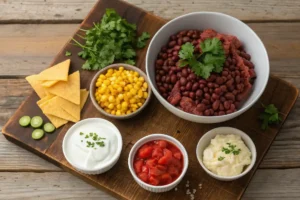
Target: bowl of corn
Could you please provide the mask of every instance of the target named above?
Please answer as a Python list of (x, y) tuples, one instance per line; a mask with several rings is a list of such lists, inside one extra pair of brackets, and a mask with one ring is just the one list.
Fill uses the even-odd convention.
[(127, 119), (132, 117), (136, 115), (144, 109), (149, 102), (152, 92), (146, 75), (143, 71), (138, 68), (131, 65), (119, 63), (117, 64), (113, 64), (106, 67), (99, 71), (94, 77), (90, 85), (90, 97), (96, 109), (106, 116), (117, 119)]

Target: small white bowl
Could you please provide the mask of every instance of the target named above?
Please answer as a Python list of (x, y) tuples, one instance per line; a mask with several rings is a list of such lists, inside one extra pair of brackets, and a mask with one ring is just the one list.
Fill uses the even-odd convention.
[[(177, 186), (183, 178), (186, 173), (188, 166), (188, 155), (184, 147), (179, 141), (172, 137), (164, 134), (153, 134), (146, 136), (137, 141), (132, 148), (129, 154), (128, 163), (129, 169), (135, 181), (143, 188), (151, 192), (157, 193), (166, 192), (171, 190)], [(154, 186), (146, 183), (139, 179), (135, 173), (133, 165), (134, 157), (138, 149), (144, 144), (154, 140), (165, 140), (175, 145), (181, 152), (183, 156), (183, 169), (180, 176), (174, 181), (171, 183), (166, 185), (160, 186)]]
[[(63, 140), (62, 147), (63, 153), (67, 161), (77, 170), (83, 173), (88, 174), (100, 174), (105, 172), (112, 168), (115, 165), (119, 158), (121, 153), (122, 147), (122, 137), (119, 131), (115, 125), (108, 121), (104, 119), (98, 118), (90, 118), (79, 121), (75, 124), (69, 129), (65, 135)], [(86, 130), (86, 127), (91, 127), (89, 126), (93, 127), (93, 132), (97, 132), (97, 130), (102, 129), (104, 128), (109, 130), (111, 135), (112, 134), (116, 134), (115, 135), (117, 139), (117, 143), (116, 147), (117, 149), (114, 155), (103, 165), (99, 167), (91, 169), (83, 166), (79, 164), (73, 160), (71, 154), (70, 156), (66, 148), (74, 148), (74, 144), (70, 141), (72, 136), (75, 137), (74, 134), (78, 134), (83, 131)]]
[[(235, 128), (227, 127), (220, 127), (211, 130), (204, 134), (199, 141), (196, 148), (196, 152), (197, 158), (200, 164), (205, 171), (211, 176), (216, 179), (223, 181), (230, 181), (235, 180), (247, 174), (253, 167), (256, 161), (257, 154), (255, 145), (251, 139), (247, 134), (240, 130)], [(208, 145), (210, 144), (211, 140), (212, 139), (219, 134), (232, 134), (241, 136), (242, 139), (247, 147), (248, 147), (252, 154), (251, 160), (251, 164), (240, 174), (235, 176), (226, 177), (217, 175), (212, 172), (206, 168), (203, 162), (203, 152)]]
[[(195, 12), (180, 16), (171, 20), (161, 27), (152, 38), (147, 51), (146, 58), (146, 70), (149, 82), (153, 92), (162, 105), (175, 115), (186, 120), (199, 123), (217, 123), (227, 121), (240, 115), (249, 109), (260, 97), (264, 91), (268, 81), (270, 71), (268, 54), (264, 45), (255, 32), (247, 25), (241, 21), (231, 16), (222, 13), (214, 12)], [(180, 31), (189, 29), (200, 30), (209, 29), (213, 29), (217, 32), (236, 36), (241, 42), (246, 52), (251, 55), (251, 61), (255, 65), (254, 69), (257, 75), (257, 77), (254, 83), (251, 93), (245, 101), (237, 111), (230, 114), (219, 116), (201, 116), (185, 112), (169, 103), (166, 99), (162, 97), (157, 88), (155, 77), (155, 61), (159, 52), (160, 52), (161, 47), (167, 43), (170, 36), (175, 34)]]

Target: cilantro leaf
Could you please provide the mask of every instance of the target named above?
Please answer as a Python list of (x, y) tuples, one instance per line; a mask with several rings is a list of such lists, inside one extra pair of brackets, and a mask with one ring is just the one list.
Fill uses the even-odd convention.
[(283, 120), (281, 118), (279, 115), (279, 112), (277, 108), (276, 108), (274, 104), (269, 104), (271, 105), (265, 106), (263, 104), (264, 110), (264, 111), (261, 115), (260, 113), (259, 119), (262, 120), (261, 128), (262, 130), (266, 130), (269, 126), (269, 125), (278, 123)]
[(224, 53), (224, 48), (223, 50), (222, 42), (217, 38), (213, 38), (211, 39), (207, 39), (200, 43), (200, 46), (203, 53), (209, 52), (216, 55), (223, 53)]
[(179, 53), (179, 57), (184, 60), (188, 60), (193, 58), (194, 46), (190, 43), (188, 42), (186, 43), (181, 46), (181, 49)]
[(214, 72), (218, 73), (222, 72), (224, 63), (226, 59), (224, 50), (222, 44), (220, 40), (216, 38), (212, 38), (214, 39), (207, 39), (200, 43), (201, 51), (202, 49), (202, 54), (198, 55), (194, 55), (194, 46), (190, 43), (188, 42), (182, 45), (179, 54), (180, 59), (179, 64), (180, 67), (184, 67), (188, 65), (197, 76), (200, 76), (206, 79), (210, 76), (212, 72)]
[(94, 23), (92, 28), (88, 30), (80, 29), (84, 34), (78, 34), (75, 36), (84, 40), (84, 43), (81, 43), (74, 38), (72, 39), (74, 43), (73, 44), (80, 47), (83, 50), (77, 55), (86, 60), (82, 67), (85, 70), (98, 70), (103, 68), (111, 64), (116, 61), (124, 61), (133, 65), (135, 64), (136, 52), (136, 48), (143, 48), (146, 44), (146, 40), (150, 38), (149, 34), (145, 32), (137, 39), (136, 26), (137, 25), (129, 23), (124, 19), (113, 9), (106, 9), (106, 11), (102, 18), (100, 22)]
[(149, 33), (147, 32), (143, 32), (142, 34), (138, 39), (137, 44), (137, 48), (142, 48), (146, 46), (146, 41), (151, 37)]
[(73, 54), (71, 52), (67, 51), (65, 52), (65, 56), (71, 56)]

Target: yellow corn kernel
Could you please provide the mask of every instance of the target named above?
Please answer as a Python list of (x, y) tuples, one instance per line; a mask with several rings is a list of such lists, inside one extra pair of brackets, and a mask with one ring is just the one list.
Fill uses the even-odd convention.
[(140, 108), (143, 104), (139, 102), (138, 104), (137, 102), (137, 104)]
[(103, 80), (106, 79), (105, 75), (101, 74), (100, 74), (99, 78)]
[(101, 102), (107, 101), (108, 98), (107, 95), (102, 95), (101, 98)]
[(130, 84), (128, 84), (127, 87), (128, 89), (132, 89), (134, 87)]
[(143, 84), (143, 88), (147, 89), (148, 87), (148, 86), (147, 82), (144, 82)]
[(116, 111), (116, 116), (120, 116), (121, 115), (121, 111), (119, 110)]
[(114, 108), (114, 104), (112, 103), (111, 102), (108, 106), (109, 109), (113, 109)]
[(113, 74), (114, 70), (112, 69), (108, 69), (107, 74)]
[(131, 111), (134, 112), (138, 109), (136, 108), (131, 108)]
[(106, 111), (104, 112), (110, 113), (111, 111), (111, 110), (107, 108), (103, 109)]
[(128, 103), (124, 101), (123, 103), (122, 101), (122, 105), (121, 103), (122, 108), (127, 109), (128, 107)]
[(120, 85), (124, 87), (126, 84), (126, 82), (124, 80), (120, 82)]
[(119, 71), (124, 71), (124, 67), (122, 65), (120, 68), (119, 66)]
[[(127, 98), (129, 99), (133, 96), (131, 92), (127, 92), (126, 95)], [(124, 99), (125, 99), (125, 98), (124, 97)]]
[(133, 96), (137, 94), (137, 90), (133, 88), (130, 90), (130, 92)]
[(144, 77), (140, 77), (138, 78), (140, 82), (141, 81), (144, 82), (145, 81)]
[(115, 109), (114, 111), (113, 109), (110, 114), (115, 115), (116, 113)]
[(116, 106), (119, 111), (121, 108), (121, 104), (117, 104), (117, 106)]
[(96, 82), (96, 87), (97, 87), (101, 86), (101, 82), (99, 81)]
[(122, 92), (123, 90), (123, 88), (119, 86), (118, 85), (117, 90), (118, 92)]
[(136, 78), (137, 77), (139, 76), (139, 73), (135, 71), (133, 74)]
[(127, 111), (126, 112), (127, 115), (133, 113), (129, 110)]
[(146, 100), (148, 96), (148, 93), (146, 92), (144, 92), (143, 96)]
[(111, 81), (107, 79), (108, 80), (105, 80), (104, 79), (103, 84), (108, 85), (112, 84), (111, 83)]
[(138, 95), (139, 98), (143, 98), (144, 95), (142, 90), (139, 90), (137, 95)]
[(100, 105), (101, 108), (104, 108), (105, 106), (103, 102), (101, 102)]
[(132, 104), (136, 103), (136, 99), (134, 98), (132, 98), (128, 101)]
[(114, 96), (110, 95), (108, 98), (108, 101), (112, 103), (116, 101), (115, 100)]

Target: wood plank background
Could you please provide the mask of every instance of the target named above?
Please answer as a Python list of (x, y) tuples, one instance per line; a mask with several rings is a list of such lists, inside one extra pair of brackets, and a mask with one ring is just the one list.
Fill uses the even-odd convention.
[[(23, 80), (24, 76), (38, 72), (48, 66), (55, 55), (66, 42), (96, 1), (89, 0), (0, 0), (0, 120), (0, 127), (4, 124), (24, 99), (31, 91), (30, 86)], [(227, 1), (215, 0), (128, 0), (132, 3), (155, 14), (169, 19), (188, 12), (205, 10), (223, 12), (234, 16), (248, 22), (249, 26), (254, 29), (263, 41), (267, 48), (271, 63), (271, 72), (292, 83), (300, 89), (300, 1), (290, 0), (286, 1), (278, 0), (231, 0)], [(51, 164), (5, 140), (1, 133), (0, 138), (0, 199), (42, 199), (94, 199), (115, 199), (99, 190), (94, 188)], [(278, 136), (266, 156), (245, 194), (243, 199), (300, 199), (300, 183), (299, 179), (300, 173), (300, 100), (298, 99), (295, 106)]]

